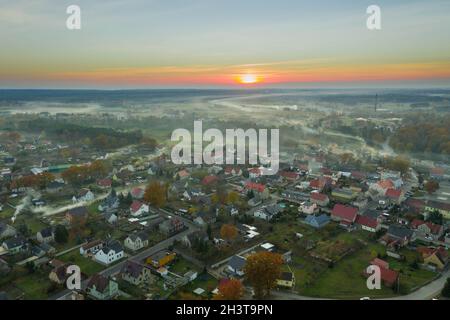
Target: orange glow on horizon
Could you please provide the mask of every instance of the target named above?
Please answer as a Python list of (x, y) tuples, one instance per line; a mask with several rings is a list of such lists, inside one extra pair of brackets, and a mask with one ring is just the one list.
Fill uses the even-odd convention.
[(241, 84), (247, 84), (245, 85), (252, 84), (256, 84), (262, 82), (262, 77), (251, 73), (245, 73), (247, 74), (242, 74), (237, 77), (236, 81)]

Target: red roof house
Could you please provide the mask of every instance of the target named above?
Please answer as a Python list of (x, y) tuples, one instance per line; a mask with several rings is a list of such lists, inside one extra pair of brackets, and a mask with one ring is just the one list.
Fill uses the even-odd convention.
[(374, 232), (378, 231), (380, 226), (377, 220), (371, 217), (358, 215), (355, 222), (356, 224), (361, 226), (362, 228), (363, 229), (367, 231)]
[(357, 217), (358, 213), (358, 209), (354, 207), (347, 206), (340, 204), (336, 204), (333, 209), (331, 215), (331, 217), (333, 220), (341, 222), (354, 223)]

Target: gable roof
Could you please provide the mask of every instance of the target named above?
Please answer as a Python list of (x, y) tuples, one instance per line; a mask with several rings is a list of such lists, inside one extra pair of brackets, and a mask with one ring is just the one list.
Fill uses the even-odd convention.
[(109, 279), (106, 277), (100, 274), (94, 274), (96, 275), (92, 276), (88, 283), (87, 288), (93, 288), (95, 285), (95, 289), (99, 292), (103, 293), (107, 288), (109, 284)]
[(360, 225), (375, 229), (378, 227), (378, 221), (368, 216), (364, 216), (358, 215), (356, 219), (355, 223)]
[(143, 265), (135, 261), (129, 260), (127, 260), (122, 268), (121, 272), (126, 274), (134, 278), (138, 278), (140, 275), (144, 267)]
[(311, 195), (311, 199), (319, 201), (326, 201), (328, 198), (328, 196), (324, 194), (317, 192), (312, 192)]
[(414, 229), (416, 229), (422, 225), (424, 225), (424, 224), (430, 229), (431, 233), (435, 234), (439, 234), (443, 227), (440, 225), (435, 224), (431, 222), (427, 222), (417, 219), (416, 219), (411, 222), (411, 227)]
[(235, 270), (242, 270), (244, 267), (246, 263), (246, 259), (240, 256), (236, 255), (234, 255), (230, 260), (228, 264), (229, 266)]
[(256, 191), (262, 193), (260, 192), (264, 192), (265, 188), (265, 185), (252, 182), (247, 182), (246, 185), (246, 189), (248, 189)]
[(398, 190), (391, 188), (387, 190), (385, 195), (390, 198), (395, 199), (397, 199), (401, 197), (402, 193), (402, 191), (400, 190)]
[(336, 217), (338, 217), (344, 220), (354, 222), (356, 218), (358, 213), (358, 209), (354, 207), (347, 206), (340, 204), (336, 204), (333, 209), (332, 211), (332, 215)]
[(408, 238), (408, 239), (411, 238), (414, 232), (411, 230), (402, 226), (392, 225), (390, 225), (387, 233), (388, 235), (403, 239)]
[(135, 200), (134, 200), (131, 205), (130, 208), (132, 212), (137, 212), (144, 204), (142, 202)]

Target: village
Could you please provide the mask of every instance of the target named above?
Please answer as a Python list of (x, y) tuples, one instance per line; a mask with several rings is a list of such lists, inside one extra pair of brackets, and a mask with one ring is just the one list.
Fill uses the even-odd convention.
[[(448, 277), (448, 257), (450, 245), (450, 163), (412, 160), (396, 157), (373, 157), (362, 164), (349, 154), (338, 155), (316, 147), (282, 159), (277, 175), (265, 176), (261, 167), (249, 165), (175, 165), (170, 158), (167, 146), (142, 142), (138, 144), (118, 144), (114, 152), (105, 152), (98, 146), (108, 142), (107, 137), (97, 137), (98, 143), (61, 141), (23, 133), (11, 133), (2, 136), (0, 239), (0, 296), (9, 299), (57, 299), (61, 300), (92, 299), (104, 300), (113, 299), (214, 299), (228, 282), (238, 280), (244, 288), (239, 298), (252, 299), (252, 286), (246, 276), (249, 258), (262, 252), (274, 253), (282, 259), (281, 271), (270, 297), (274, 299), (294, 299), (298, 297), (347, 299), (404, 297), (422, 288), (427, 291), (424, 300), (440, 294), (426, 289), (428, 284)], [(366, 283), (368, 265), (378, 265), (381, 270), (382, 286), (381, 290), (368, 290)], [(67, 290), (67, 267), (77, 265), (81, 269), (82, 285), (79, 290)], [(68, 160), (61, 163), (61, 154)]]

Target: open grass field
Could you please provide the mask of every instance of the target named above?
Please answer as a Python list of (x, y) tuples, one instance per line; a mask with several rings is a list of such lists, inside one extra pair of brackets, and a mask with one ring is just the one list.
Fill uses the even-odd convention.
[(65, 262), (74, 264), (79, 266), (81, 270), (81, 272), (89, 276), (90, 276), (103, 270), (104, 266), (88, 258), (86, 258), (81, 255), (80, 254), (78, 250), (75, 250), (70, 252), (59, 257), (57, 258), (60, 260)]

